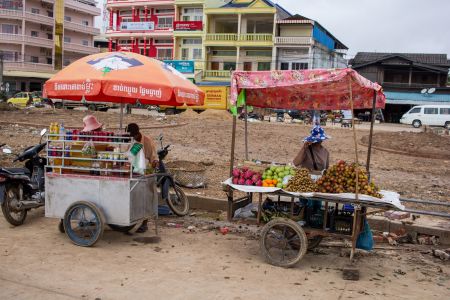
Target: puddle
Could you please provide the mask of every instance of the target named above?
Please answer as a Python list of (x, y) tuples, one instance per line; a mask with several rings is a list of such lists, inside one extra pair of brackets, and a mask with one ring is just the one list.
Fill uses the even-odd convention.
[(156, 244), (160, 242), (161, 240), (162, 239), (158, 236), (155, 236), (151, 237), (140, 237), (133, 239), (136, 242), (146, 244)]

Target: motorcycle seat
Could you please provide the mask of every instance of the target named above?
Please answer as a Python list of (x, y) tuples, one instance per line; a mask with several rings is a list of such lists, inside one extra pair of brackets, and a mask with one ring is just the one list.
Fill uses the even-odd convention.
[(2, 171), (10, 175), (23, 175), (30, 176), (31, 174), (31, 172), (26, 168), (2, 168), (1, 167), (0, 172)]

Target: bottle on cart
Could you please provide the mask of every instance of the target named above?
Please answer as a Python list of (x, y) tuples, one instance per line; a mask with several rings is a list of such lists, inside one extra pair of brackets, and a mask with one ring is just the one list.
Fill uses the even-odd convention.
[(59, 126), (59, 132), (58, 132), (60, 136), (58, 137), (62, 140), (65, 140), (65, 131), (64, 124), (62, 121)]

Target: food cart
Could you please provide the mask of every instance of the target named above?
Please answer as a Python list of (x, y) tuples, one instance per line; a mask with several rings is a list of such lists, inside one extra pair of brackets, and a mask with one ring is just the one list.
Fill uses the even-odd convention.
[[(356, 194), (288, 193), (278, 188), (256, 187), (237, 185), (228, 180), (226, 181), (228, 200), (228, 220), (233, 218), (235, 210), (252, 202), (253, 194), (258, 194), (259, 198), (258, 211), (258, 222), (260, 221), (263, 194), (272, 194), (280, 198), (284, 196), (292, 200), (292, 208), (296, 200), (303, 199), (317, 200), (323, 203), (321, 222), (316, 222), (315, 226), (308, 227), (303, 224), (287, 219), (276, 219), (266, 224), (262, 230), (260, 242), (261, 250), (271, 264), (287, 267), (295, 265), (305, 254), (307, 249), (319, 244), (322, 236), (331, 236), (349, 238), (352, 242), (351, 259), (354, 254), (358, 237), (363, 227), (363, 219), (368, 214), (367, 207), (377, 207), (381, 209), (401, 209), (402, 205), (398, 199), (398, 194), (384, 193), (382, 199), (361, 195), (356, 184)], [(247, 106), (303, 110), (350, 110), (371, 108), (372, 112), (369, 145), (366, 168), (370, 173), (371, 150), (375, 109), (385, 107), (385, 98), (381, 86), (366, 79), (351, 69), (322, 70), (289, 71), (234, 72), (232, 78), (231, 97), (232, 111), (238, 106)], [(343, 213), (344, 204), (353, 204), (353, 211), (345, 214), (347, 220), (345, 229), (339, 230), (332, 230), (330, 224), (330, 207)], [(231, 148), (230, 173), (231, 178), (235, 162), (236, 116), (233, 121)], [(355, 127), (353, 123), (353, 137), (355, 149), (355, 163), (359, 165), (358, 150)], [(245, 158), (248, 162), (247, 122), (245, 122)], [(235, 198), (234, 193), (235, 189), (243, 192), (246, 196)], [(286, 256), (287, 251), (292, 252), (290, 256)], [(269, 241), (275, 245), (268, 246)], [(271, 254), (271, 250), (275, 250), (275, 254)], [(350, 223), (352, 228), (347, 228)]]
[[(46, 176), (46, 198), (45, 211), (46, 217), (63, 219), (63, 229), (73, 243), (80, 246), (92, 246), (101, 238), (106, 223), (114, 229), (126, 231), (139, 222), (152, 216), (157, 217), (158, 198), (155, 175), (136, 174), (135, 170), (128, 160), (127, 153), (133, 144), (131, 138), (124, 135), (123, 128), (123, 105), (137, 103), (153, 105), (203, 105), (204, 93), (177, 71), (165, 63), (138, 54), (125, 52), (103, 53), (87, 56), (69, 65), (46, 82), (43, 90), (46, 97), (87, 102), (111, 102), (120, 104), (120, 132), (93, 132), (89, 133), (60, 130), (48, 133), (47, 148), (48, 162)], [(88, 151), (84, 148), (89, 143), (93, 151)]]

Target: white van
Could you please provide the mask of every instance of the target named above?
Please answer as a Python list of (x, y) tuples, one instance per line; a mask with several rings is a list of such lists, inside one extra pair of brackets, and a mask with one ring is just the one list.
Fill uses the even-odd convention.
[(399, 123), (406, 124), (411, 124), (414, 128), (419, 128), (423, 125), (434, 126), (443, 126), (450, 129), (450, 105), (424, 105), (422, 106), (416, 106), (402, 116)]

